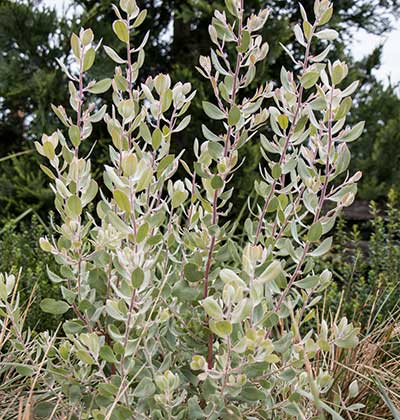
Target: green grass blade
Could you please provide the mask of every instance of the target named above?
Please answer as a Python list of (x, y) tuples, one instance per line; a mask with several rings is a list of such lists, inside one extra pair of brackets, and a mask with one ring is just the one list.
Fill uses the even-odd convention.
[(392, 413), (393, 415), (394, 420), (400, 420), (400, 413), (393, 403), (385, 389), (384, 385), (382, 383), (379, 379), (375, 378), (374, 377), (374, 381), (377, 386), (380, 395), (383, 400)]

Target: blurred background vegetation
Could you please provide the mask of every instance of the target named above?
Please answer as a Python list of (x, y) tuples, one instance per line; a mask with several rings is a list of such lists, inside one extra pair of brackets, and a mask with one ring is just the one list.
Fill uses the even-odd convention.
[[(72, 31), (77, 32), (81, 26), (93, 28), (97, 40), (118, 50), (111, 28), (113, 17), (109, 0), (71, 0), (69, 10), (63, 15), (39, 0), (16, 1), (0, 0), (0, 241), (0, 271), (23, 268), (25, 296), (36, 286), (37, 299), (56, 293), (47, 279), (46, 265), (52, 264), (37, 246), (38, 238), (50, 229), (49, 212), (54, 204), (47, 177), (39, 170), (40, 158), (34, 150), (33, 143), (43, 133), (51, 133), (59, 126), (49, 104), (68, 106), (65, 78), (56, 60), (69, 64), (69, 38)], [(353, 157), (351, 170), (362, 170), (364, 174), (358, 197), (361, 202), (373, 201), (372, 212), (356, 217), (369, 220), (354, 222), (348, 214), (340, 223), (337, 230), (336, 248), (323, 262), (336, 272), (337, 287), (330, 299), (338, 306), (342, 290), (348, 313), (368, 307), (394, 309), (398, 298), (400, 219), (399, 201), (400, 189), (400, 100), (398, 86), (377, 79), (373, 72), (381, 66), (382, 46), (360, 61), (355, 61), (349, 48), (356, 29), (363, 29), (369, 33), (380, 34), (390, 31), (393, 18), (400, 9), (400, 0), (338, 0), (334, 2), (335, 11), (333, 25), (342, 34), (330, 59), (346, 59), (351, 69), (351, 79), (360, 79), (361, 85), (354, 102), (351, 118), (355, 121), (366, 120), (366, 130), (361, 141), (350, 144)], [(191, 146), (195, 138), (202, 139), (201, 125), (205, 120), (200, 101), (206, 100), (210, 90), (195, 69), (199, 56), (209, 50), (208, 25), (214, 10), (223, 8), (223, 0), (137, 0), (141, 7), (148, 9), (148, 17), (137, 36), (138, 43), (149, 29), (150, 36), (146, 49), (147, 58), (142, 73), (143, 77), (169, 71), (174, 80), (191, 81), (198, 93), (191, 110), (192, 123), (174, 143), (175, 151), (186, 150), (186, 160), (190, 161)], [(277, 80), (282, 66), (291, 67), (289, 59), (278, 42), (291, 46), (293, 38), (292, 27), (300, 19), (297, 1), (281, 0), (245, 0), (248, 11), (268, 5), (272, 10), (272, 17), (263, 34), (270, 45), (270, 54), (262, 65), (254, 84)], [(253, 182), (258, 176), (259, 146), (256, 141), (247, 145), (244, 151), (245, 162), (237, 179), (234, 213), (238, 213), (252, 192)], [(94, 166), (100, 167), (109, 143), (106, 128), (97, 123), (94, 136), (98, 142), (94, 156)], [(114, 64), (105, 57), (95, 63), (91, 76), (95, 78), (110, 77)], [(42, 330), (58, 321), (33, 312), (28, 325)], [(312, 14), (313, 0), (302, 0), (308, 14)], [(364, 311), (364, 323), (372, 315)]]

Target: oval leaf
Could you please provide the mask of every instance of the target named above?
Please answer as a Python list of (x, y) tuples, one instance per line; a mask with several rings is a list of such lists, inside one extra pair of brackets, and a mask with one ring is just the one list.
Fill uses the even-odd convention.
[(113, 28), (114, 32), (117, 36), (122, 42), (127, 43), (129, 40), (129, 31), (126, 22), (125, 22), (121, 20), (115, 20), (113, 24)]
[(203, 108), (206, 115), (212, 119), (217, 120), (221, 120), (225, 118), (225, 114), (215, 105), (209, 102), (205, 101), (203, 101)]
[(112, 81), (111, 79), (107, 78), (96, 83), (89, 89), (87, 90), (91, 93), (96, 94), (100, 94), (105, 92), (110, 88)]
[(41, 301), (40, 306), (41, 310), (44, 312), (56, 315), (64, 314), (68, 311), (70, 307), (66, 302), (62, 301), (58, 301), (54, 299), (50, 298), (46, 298)]

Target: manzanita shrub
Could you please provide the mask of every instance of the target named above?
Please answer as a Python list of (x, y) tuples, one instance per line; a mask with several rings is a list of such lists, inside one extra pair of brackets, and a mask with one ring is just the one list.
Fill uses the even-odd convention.
[[(315, 261), (330, 250), (333, 241), (329, 235), (342, 208), (353, 202), (360, 173), (348, 175), (350, 155), (347, 143), (356, 140), (362, 133), (363, 123), (348, 128), (346, 120), (358, 82), (345, 84), (348, 68), (344, 62), (329, 62), (329, 52), (338, 33), (326, 27), (334, 10), (329, 0), (315, 0), (313, 16), (308, 16), (301, 5), (302, 23), (294, 27), (295, 39), (304, 52), (300, 58), (284, 47), (293, 62), (293, 72), (282, 67), (279, 86), (254, 86), (257, 64), (266, 59), (269, 47), (259, 34), (267, 21), (269, 10), (247, 14), (243, 0), (226, 0), (226, 11), (215, 11), (209, 30), (212, 46), (210, 56), (200, 57), (198, 70), (209, 82), (215, 97), (212, 102), (203, 102), (204, 112), (213, 122), (213, 130), (203, 125), (203, 140), (194, 139), (195, 164), (185, 164), (183, 152), (177, 156), (170, 153), (171, 141), (190, 123), (189, 108), (195, 94), (190, 83), (173, 83), (167, 74), (145, 78), (140, 74), (147, 37), (135, 43), (132, 36), (146, 17), (133, 0), (120, 0), (113, 29), (122, 47), (118, 52), (105, 45), (103, 50), (117, 64), (112, 78), (94, 82), (88, 74), (100, 47), (89, 28), (71, 36), (73, 66), (63, 66), (69, 79), (70, 104), (74, 112), (69, 116), (63, 107), (52, 107), (65, 127), (36, 143), (37, 151), (49, 160), (43, 171), (51, 178), (59, 224), (54, 226), (56, 237), (40, 239), (41, 248), (53, 254), (60, 270), (48, 273), (51, 280), (60, 285), (63, 301), (46, 298), (39, 303), (43, 311), (54, 314), (71, 313), (71, 317), (45, 353), (44, 376), (36, 402), (46, 400), (52, 415), (63, 411), (78, 419), (215, 419), (340, 418), (363, 407), (351, 403), (358, 385), (353, 383), (351, 391), (341, 390), (332, 375), (341, 354), (357, 344), (357, 330), (345, 319), (321, 318), (317, 306), (333, 275), (328, 270), (317, 272)], [(232, 178), (242, 162), (239, 150), (248, 142), (259, 142), (262, 151), (261, 180), (255, 184), (256, 202), (249, 202), (247, 219), (241, 228), (229, 218)], [(89, 154), (96, 143), (91, 137), (93, 123), (106, 123), (110, 137), (109, 158), (101, 182), (95, 180)], [(98, 95), (112, 89), (112, 104), (103, 105)], [(175, 171), (181, 164), (188, 175), (179, 180)], [(36, 370), (32, 357), (23, 363)], [(2, 300), (7, 300), (6, 287), (2, 286)]]

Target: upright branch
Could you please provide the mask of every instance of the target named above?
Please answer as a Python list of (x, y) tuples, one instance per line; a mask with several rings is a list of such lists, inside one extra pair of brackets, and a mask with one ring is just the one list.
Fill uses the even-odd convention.
[[(289, 116), (283, 115), (281, 119), (284, 127), (282, 128), (285, 132), (284, 143), (279, 159), (279, 165), (284, 165), (286, 158), (286, 154), (290, 146), (291, 140), (304, 108), (307, 105), (303, 102), (304, 84), (298, 83), (296, 91), (296, 102), (293, 113)], [(269, 192), (265, 200), (258, 220), (255, 237), (254, 238), (253, 245), (257, 245), (262, 229), (266, 213), (278, 185), (279, 185), (282, 190), (285, 186), (285, 176), (283, 175), (274, 180), (272, 184)], [(313, 36), (317, 23), (315, 22), (313, 26), (309, 29), (310, 35), (307, 39), (307, 41), (304, 58), (300, 68), (302, 69), (300, 77), (307, 72), (310, 58), (310, 50)], [(298, 33), (298, 29), (296, 29), (296, 33)], [(302, 38), (301, 41), (304, 43)]]
[[(210, 81), (217, 103), (203, 102), (203, 109), (209, 118), (223, 121), (226, 130), (225, 134), (217, 135), (211, 132), (207, 127), (203, 126), (203, 131), (206, 141), (202, 146), (202, 151), (199, 158), (207, 199), (210, 204), (210, 208), (206, 206), (204, 210), (211, 213), (209, 225), (205, 227), (209, 238), (204, 273), (203, 298), (207, 299), (209, 295), (211, 269), (217, 241), (222, 236), (218, 226), (218, 220), (222, 209), (228, 201), (232, 193), (232, 189), (226, 190), (227, 184), (238, 163), (238, 149), (254, 135), (256, 131), (265, 123), (268, 117), (268, 111), (262, 108), (256, 116), (250, 111), (252, 106), (260, 107), (264, 99), (269, 96), (269, 86), (259, 88), (250, 99), (239, 98), (239, 92), (248, 86), (255, 77), (255, 66), (257, 62), (265, 59), (268, 51), (268, 43), (261, 44), (262, 40), (256, 33), (264, 24), (268, 16), (268, 10), (261, 11), (257, 16), (253, 15), (244, 23), (245, 15), (244, 0), (229, 3), (229, 11), (235, 22), (231, 24), (225, 13), (215, 12), (212, 25), (209, 26), (209, 34), (217, 49), (211, 49), (211, 57), (200, 57), (200, 73)], [(212, 369), (212, 346), (213, 338), (211, 334), (208, 339), (208, 367)]]
[[(60, 235), (58, 241), (45, 239), (40, 240), (42, 248), (51, 252), (63, 261), (65, 265), (71, 269), (66, 277), (68, 288), (62, 289), (64, 298), (68, 296), (72, 309), (89, 330), (93, 331), (93, 326), (86, 315), (79, 307), (79, 301), (88, 293), (88, 286), (84, 277), (86, 263), (89, 253), (88, 243), (89, 237), (88, 232), (91, 222), (85, 223), (82, 218), (83, 211), (96, 197), (98, 190), (97, 182), (91, 177), (91, 163), (89, 158), (84, 159), (78, 155), (82, 143), (87, 141), (92, 131), (92, 123), (101, 119), (105, 111), (105, 107), (97, 111), (95, 105), (90, 102), (85, 110), (85, 94), (104, 90), (104, 81), (91, 81), (85, 86), (85, 74), (93, 65), (97, 48), (93, 43), (94, 37), (91, 29), (81, 29), (79, 35), (73, 34), (71, 38), (72, 51), (78, 70), (77, 74), (72, 73), (61, 63), (69, 79), (70, 104), (76, 115), (75, 119), (67, 115), (65, 108), (52, 106), (56, 114), (67, 129), (68, 137), (68, 142), (60, 130), (50, 136), (44, 135), (41, 143), (35, 142), (37, 150), (49, 160), (51, 168), (41, 166), (44, 172), (55, 182), (52, 188), (56, 196), (55, 205), (64, 223), (56, 229)], [(59, 310), (64, 312), (68, 310), (68, 306), (61, 305)], [(57, 281), (58, 276), (54, 273), (49, 273), (50, 277)]]

